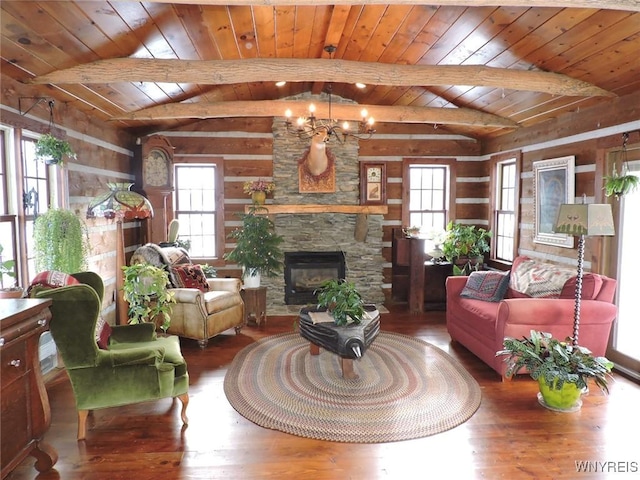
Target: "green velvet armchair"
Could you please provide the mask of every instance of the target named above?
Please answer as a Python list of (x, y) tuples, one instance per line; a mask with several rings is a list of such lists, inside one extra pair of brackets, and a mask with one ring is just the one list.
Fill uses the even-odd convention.
[(90, 410), (118, 406), (170, 397), (178, 397), (182, 403), (181, 417), (183, 424), (187, 424), (186, 410), (188, 403), (188, 388), (189, 380), (186, 363), (181, 353), (179, 339), (175, 336), (157, 337), (154, 324), (111, 326), (107, 349), (99, 348), (96, 339), (96, 325), (100, 315), (104, 286), (101, 278), (93, 272), (81, 272), (72, 275), (82, 283), (38, 292), (35, 297), (52, 299), (50, 330), (62, 358), (73, 388), (78, 414), (78, 440), (85, 440), (87, 416)]

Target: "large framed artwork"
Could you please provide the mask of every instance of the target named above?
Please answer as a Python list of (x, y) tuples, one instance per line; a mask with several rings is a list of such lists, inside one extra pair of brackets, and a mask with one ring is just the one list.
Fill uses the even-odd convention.
[(575, 156), (567, 156), (558, 158), (533, 162), (534, 217), (534, 242), (538, 243), (570, 248), (574, 247), (574, 237), (569, 235), (554, 232), (554, 226), (560, 205), (564, 203), (574, 203), (575, 193)]

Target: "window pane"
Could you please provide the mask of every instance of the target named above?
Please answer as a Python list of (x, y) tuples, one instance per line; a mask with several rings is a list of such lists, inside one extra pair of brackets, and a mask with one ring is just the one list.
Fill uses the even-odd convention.
[(216, 165), (200, 165), (186, 164), (184, 165), (176, 165), (175, 171), (176, 181), (176, 196), (175, 214), (180, 223), (179, 240), (190, 241), (190, 255), (195, 258), (212, 257), (218, 257), (220, 253), (216, 249), (216, 206), (215, 199)]
[(445, 228), (447, 189), (445, 183), (447, 167), (436, 165), (414, 165), (409, 167), (409, 214), (410, 226), (421, 226), (423, 231)]

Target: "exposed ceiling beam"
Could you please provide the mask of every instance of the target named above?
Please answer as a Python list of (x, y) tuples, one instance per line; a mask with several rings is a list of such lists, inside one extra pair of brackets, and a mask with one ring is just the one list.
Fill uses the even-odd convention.
[[(443, 6), (456, 6), (475, 7), (488, 6), (521, 7), (583, 8), (635, 11), (640, 11), (640, 0), (509, 0), (435, 0), (429, 2), (430, 5)], [(157, 3), (170, 3), (210, 5), (226, 5), (230, 6), (247, 5), (316, 5), (324, 3), (317, 0), (195, 0), (150, 0)], [(412, 5), (423, 5), (425, 0), (362, 0), (357, 4), (370, 4), (393, 5), (397, 4)], [(331, 0), (330, 5), (354, 5), (354, 0)], [(124, 0), (128, 1), (138, 1), (136, 0)]]
[(549, 72), (505, 69), (474, 65), (402, 65), (329, 59), (287, 59), (283, 58), (203, 61), (197, 60), (119, 58), (102, 60), (57, 71), (31, 79), (27, 83), (44, 84), (58, 84), (130, 82), (185, 83), (208, 84), (232, 84), (250, 81), (268, 81), (307, 82), (322, 81), (344, 83), (360, 82), (373, 85), (404, 86), (439, 86), (458, 85), (481, 86), (540, 92), (564, 96), (616, 96), (592, 84), (563, 75)]
[[(403, 123), (422, 123), (446, 125), (459, 125), (508, 128), (517, 128), (518, 124), (506, 118), (466, 108), (447, 108), (396, 106), (385, 106), (350, 104), (332, 104), (330, 116), (328, 103), (315, 103), (317, 118), (339, 118), (343, 120), (359, 121), (361, 117), (361, 109), (366, 108), (369, 114), (378, 122)], [(294, 116), (305, 115), (309, 102), (277, 100), (266, 100), (264, 101), (238, 101), (203, 103), (177, 103), (156, 106), (112, 118), (112, 120), (139, 120), (149, 121), (170, 119), (248, 117), (283, 117), (285, 110), (290, 109)]]

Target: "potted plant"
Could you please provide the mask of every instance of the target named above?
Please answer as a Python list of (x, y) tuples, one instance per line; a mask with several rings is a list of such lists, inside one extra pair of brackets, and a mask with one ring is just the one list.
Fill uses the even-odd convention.
[(604, 357), (596, 357), (586, 348), (572, 343), (570, 338), (563, 342), (556, 339), (549, 333), (532, 330), (529, 338), (516, 339), (508, 337), (504, 339), (504, 350), (499, 351), (496, 355), (505, 355), (507, 364), (506, 376), (509, 378), (526, 368), (533, 379), (538, 381), (540, 390), (539, 398), (542, 405), (551, 409), (561, 411), (575, 411), (581, 407), (580, 395), (587, 390), (587, 381), (591, 378), (604, 393), (608, 393), (607, 379), (614, 364)]
[(206, 278), (216, 278), (217, 276), (217, 272), (215, 268), (215, 267), (205, 263), (206, 264), (200, 264), (200, 266)]
[(3, 246), (0, 244), (0, 298), (20, 298), (24, 295), (23, 289), (15, 285), (5, 287), (5, 276), (15, 279), (16, 275), (15, 268), (15, 262), (13, 259), (7, 260), (2, 259)]
[(341, 279), (331, 279), (322, 283), (320, 288), (316, 291), (317, 295), (319, 308), (325, 308), (334, 318), (335, 324), (341, 326), (347, 325), (350, 323), (360, 324), (365, 313), (364, 304), (361, 295), (356, 289), (354, 283)]
[(471, 270), (480, 268), (484, 254), (490, 252), (489, 240), (491, 237), (492, 233), (482, 228), (479, 228), (473, 225), (465, 225), (457, 223), (449, 222), (446, 229), (446, 236), (442, 244), (442, 252), (447, 261), (452, 262), (454, 275), (468, 275)]
[(273, 192), (275, 189), (275, 184), (272, 182), (267, 182), (261, 179), (254, 181), (248, 181), (244, 183), (243, 188), (244, 193), (250, 194), (254, 205), (263, 205), (266, 199), (266, 195)]
[(620, 174), (614, 164), (611, 176), (604, 176), (604, 188), (606, 197), (614, 196), (618, 199), (622, 196), (635, 190), (640, 184), (640, 176), (629, 174), (626, 168), (626, 162), (623, 166), (622, 171)]
[(55, 270), (70, 274), (85, 270), (87, 265), (87, 257), (89, 250), (89, 243), (86, 225), (82, 219), (69, 210), (63, 209), (49, 209), (48, 211), (38, 216), (34, 225), (34, 231), (35, 267), (38, 272), (42, 271)]
[(41, 136), (36, 143), (35, 148), (35, 153), (37, 158), (44, 161), (47, 164), (55, 164), (63, 162), (63, 157), (76, 158), (76, 155), (68, 141), (57, 138), (50, 133), (48, 133)]
[(236, 239), (236, 247), (223, 257), (227, 260), (235, 263), (243, 268), (243, 279), (246, 287), (254, 288), (260, 285), (260, 275), (273, 277), (283, 268), (283, 254), (279, 246), (284, 240), (282, 236), (276, 234), (273, 222), (265, 215), (259, 214), (257, 208), (252, 208), (250, 212), (242, 215), (242, 227), (236, 229), (229, 234), (229, 238)]
[(172, 304), (176, 302), (173, 292), (168, 289), (169, 280), (168, 271), (147, 263), (139, 263), (122, 267), (124, 274), (124, 283), (123, 287), (124, 299), (129, 303), (128, 314), (130, 323), (135, 324), (145, 322), (154, 322), (165, 332), (169, 327), (171, 318)]

